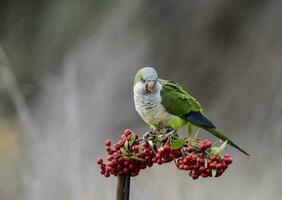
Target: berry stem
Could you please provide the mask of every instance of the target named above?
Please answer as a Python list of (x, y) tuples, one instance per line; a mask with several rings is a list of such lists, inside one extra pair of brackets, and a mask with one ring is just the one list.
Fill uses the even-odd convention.
[(125, 195), (124, 200), (129, 200), (130, 188), (130, 175), (128, 174), (126, 175), (125, 176), (125, 184), (124, 191)]
[(130, 188), (130, 175), (119, 175), (117, 178), (117, 183), (116, 196), (116, 200), (129, 200)]

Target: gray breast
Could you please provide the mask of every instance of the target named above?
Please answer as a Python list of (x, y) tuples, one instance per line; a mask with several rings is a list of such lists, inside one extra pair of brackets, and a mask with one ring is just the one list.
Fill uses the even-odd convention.
[(158, 103), (159, 105), (158, 98), (154, 95), (139, 95), (135, 97), (135, 104), (137, 108), (138, 106), (138, 109), (141, 109), (145, 111), (147, 110), (148, 111), (153, 109), (157, 107)]
[(166, 112), (164, 107), (161, 103), (161, 97), (156, 95), (143, 95), (145, 96), (139, 95), (141, 96), (134, 96), (135, 102), (135, 106), (137, 111), (144, 121), (149, 124), (158, 127), (166, 126), (169, 120), (171, 119), (172, 115), (171, 115), (167, 112)]

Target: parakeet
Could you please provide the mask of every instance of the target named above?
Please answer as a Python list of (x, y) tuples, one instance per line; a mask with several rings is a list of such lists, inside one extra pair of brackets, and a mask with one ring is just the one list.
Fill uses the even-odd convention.
[(133, 86), (135, 106), (136, 110), (145, 122), (153, 129), (171, 128), (177, 131), (178, 130), (189, 123), (193, 125), (201, 128), (209, 132), (219, 138), (225, 141), (227, 140), (229, 144), (247, 155), (250, 155), (234, 143), (216, 128), (215, 125), (204, 116), (202, 107), (196, 99), (184, 90), (182, 86), (175, 82), (168, 80), (159, 79), (157, 72), (153, 67), (144, 67), (137, 72), (134, 79), (134, 86)]

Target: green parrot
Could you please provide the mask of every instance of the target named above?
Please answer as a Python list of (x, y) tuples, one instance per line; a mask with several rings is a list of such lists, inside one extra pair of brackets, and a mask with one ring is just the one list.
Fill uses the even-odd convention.
[(134, 87), (133, 85), (135, 107), (137, 111), (142, 118), (152, 129), (157, 130), (155, 129), (171, 128), (176, 131), (189, 123), (205, 130), (209, 132), (224, 141), (227, 140), (230, 145), (247, 155), (250, 155), (234, 143), (214, 126), (203, 114), (203, 110), (199, 102), (192, 96), (184, 90), (182, 86), (175, 82), (168, 80), (159, 79), (157, 72), (153, 67), (144, 67), (137, 72), (134, 79)]

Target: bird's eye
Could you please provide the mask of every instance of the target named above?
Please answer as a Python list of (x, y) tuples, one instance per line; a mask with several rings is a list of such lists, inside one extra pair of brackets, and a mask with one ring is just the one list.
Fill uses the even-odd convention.
[(144, 84), (145, 82), (145, 81), (142, 77), (141, 80)]

